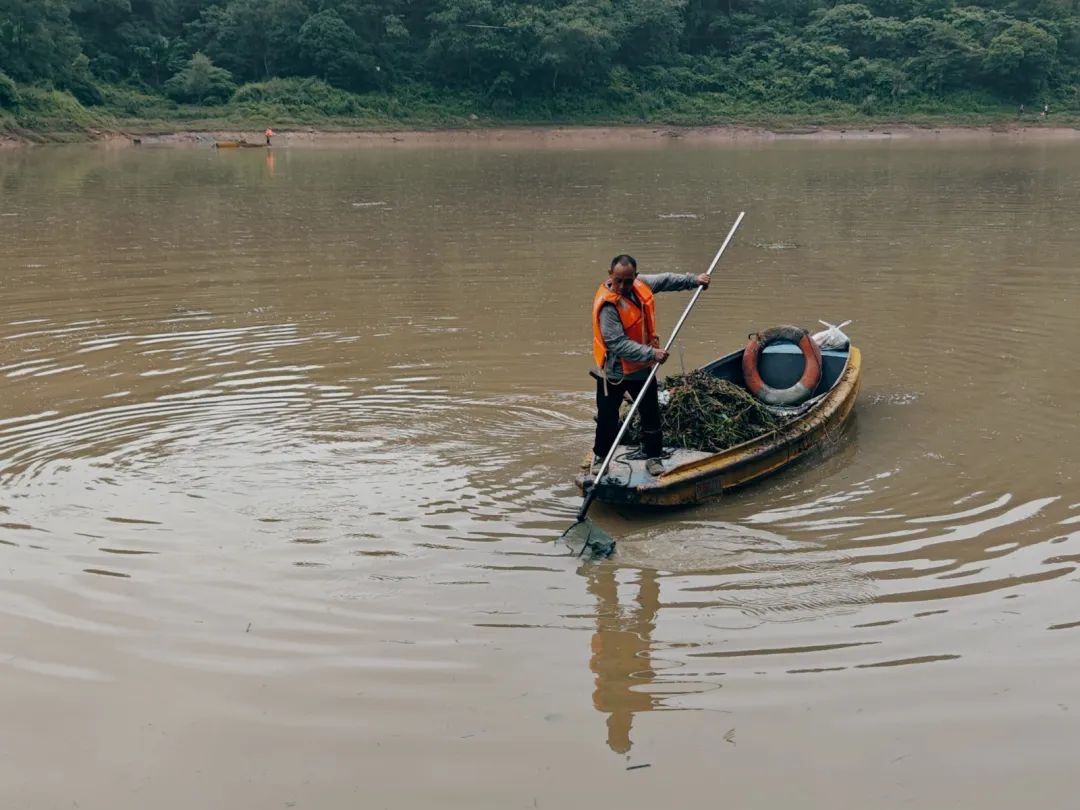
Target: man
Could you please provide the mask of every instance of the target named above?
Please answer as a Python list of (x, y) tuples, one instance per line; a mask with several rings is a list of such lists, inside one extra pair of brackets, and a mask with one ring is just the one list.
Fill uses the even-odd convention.
[(266, 143), (267, 147), (271, 145), (271, 140), (274, 134), (273, 130), (269, 126), (264, 133)]
[[(655, 319), (654, 292), (685, 290), (709, 286), (711, 276), (668, 273), (638, 276), (636, 259), (622, 253), (612, 260), (607, 280), (597, 290), (592, 307), (593, 353), (597, 367), (597, 424), (593, 449), (595, 464), (603, 460), (611, 448), (620, 427), (619, 411), (621, 403), (628, 393), (633, 399), (640, 393), (651, 368), (666, 361), (669, 353), (660, 348)], [(643, 449), (648, 473), (655, 476), (663, 473), (663, 446), (656, 381), (654, 377), (639, 407), (643, 437)]]

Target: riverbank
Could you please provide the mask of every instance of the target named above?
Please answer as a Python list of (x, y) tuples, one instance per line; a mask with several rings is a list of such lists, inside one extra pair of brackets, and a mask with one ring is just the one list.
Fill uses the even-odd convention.
[[(577, 148), (631, 146), (653, 142), (676, 141), (720, 144), (795, 140), (804, 141), (833, 141), (994, 140), (1056, 142), (1080, 139), (1080, 128), (1074, 126), (1018, 123), (977, 126), (889, 124), (838, 127), (725, 125), (721, 126), (563, 126), (479, 127), (433, 130), (323, 130), (311, 127), (275, 132), (273, 147), (461, 147), (496, 145), (504, 146)], [(86, 141), (118, 146), (212, 147), (216, 142), (244, 140), (252, 144), (262, 144), (262, 133), (254, 130), (224, 129), (211, 131), (141, 132), (133, 128), (123, 132), (107, 131), (88, 132)], [(47, 142), (47, 138), (32, 139), (12, 134), (0, 137), (0, 146), (16, 146)]]
[(276, 80), (265, 85), (251, 85), (227, 104), (215, 106), (178, 105), (161, 98), (118, 87), (104, 87), (104, 104), (87, 107), (66, 92), (20, 87), (17, 107), (0, 110), (0, 145), (105, 141), (112, 144), (208, 145), (217, 140), (243, 139), (259, 143), (267, 125), (278, 133), (274, 145), (435, 145), (508, 144), (613, 145), (663, 139), (716, 142), (736, 142), (787, 139), (825, 140), (1007, 138), (1065, 140), (1080, 133), (1080, 114), (1062, 105), (1049, 117), (996, 104), (974, 104), (971, 99), (929, 100), (902, 108), (870, 111), (849, 103), (825, 99), (814, 105), (755, 105), (712, 94), (673, 97), (660, 106), (649, 106), (643, 97), (635, 103), (604, 103), (602, 99), (563, 99), (496, 111), (479, 98), (466, 95), (348, 94), (317, 82)]

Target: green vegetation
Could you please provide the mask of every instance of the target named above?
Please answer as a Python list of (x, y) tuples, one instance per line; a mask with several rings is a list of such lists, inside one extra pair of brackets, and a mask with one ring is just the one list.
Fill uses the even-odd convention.
[(835, 4), (821, 0), (244, 0), (0, 0), (0, 130), (75, 133), (104, 129), (209, 128), (229, 126), (432, 127), (498, 123), (853, 124), (890, 120), (933, 123), (988, 123), (1016, 118), (1022, 103), (1033, 120), (1048, 103), (1053, 121), (1080, 117), (1080, 0), (980, 0), (969, 6), (953, 0), (880, 0)]
[[(667, 393), (666, 401), (659, 406), (665, 443), (670, 446), (713, 452), (719, 452), (775, 430), (784, 424), (785, 419), (775, 414), (745, 389), (702, 370), (696, 370), (686, 374), (669, 376), (658, 385)], [(636, 444), (642, 441), (640, 416), (636, 413), (626, 435), (626, 444)], [(629, 409), (628, 404), (621, 415), (624, 420)]]

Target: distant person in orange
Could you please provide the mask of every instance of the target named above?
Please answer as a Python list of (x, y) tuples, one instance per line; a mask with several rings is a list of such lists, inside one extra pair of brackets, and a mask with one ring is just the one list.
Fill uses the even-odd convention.
[(271, 145), (271, 138), (273, 137), (274, 133), (272, 129), (268, 127), (264, 133), (266, 141), (267, 146)]

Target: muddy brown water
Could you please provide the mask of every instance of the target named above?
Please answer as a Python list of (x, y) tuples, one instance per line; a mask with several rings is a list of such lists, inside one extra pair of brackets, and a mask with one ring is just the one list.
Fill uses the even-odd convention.
[[(1075, 416), (1080, 387), (1080, 155), (1073, 144), (687, 144), (615, 147), (256, 150), (48, 148), (0, 153), (0, 740), (0, 805), (12, 808), (650, 807), (722, 802), (735, 807), (1003, 807), (1071, 804), (1080, 721), (1080, 435)], [(865, 376), (854, 425), (826, 451), (761, 485), (705, 506), (657, 514), (593, 507), (593, 519), (620, 539), (615, 560), (582, 566), (553, 543), (581, 502), (569, 483), (591, 431), (588, 304), (614, 252), (634, 252), (645, 271), (703, 272), (739, 209), (748, 215), (666, 370), (695, 367), (740, 345), (749, 331), (785, 322), (855, 319), (848, 331), (864, 353)], [(676, 293), (659, 298), (662, 324), (670, 329), (687, 299)]]

